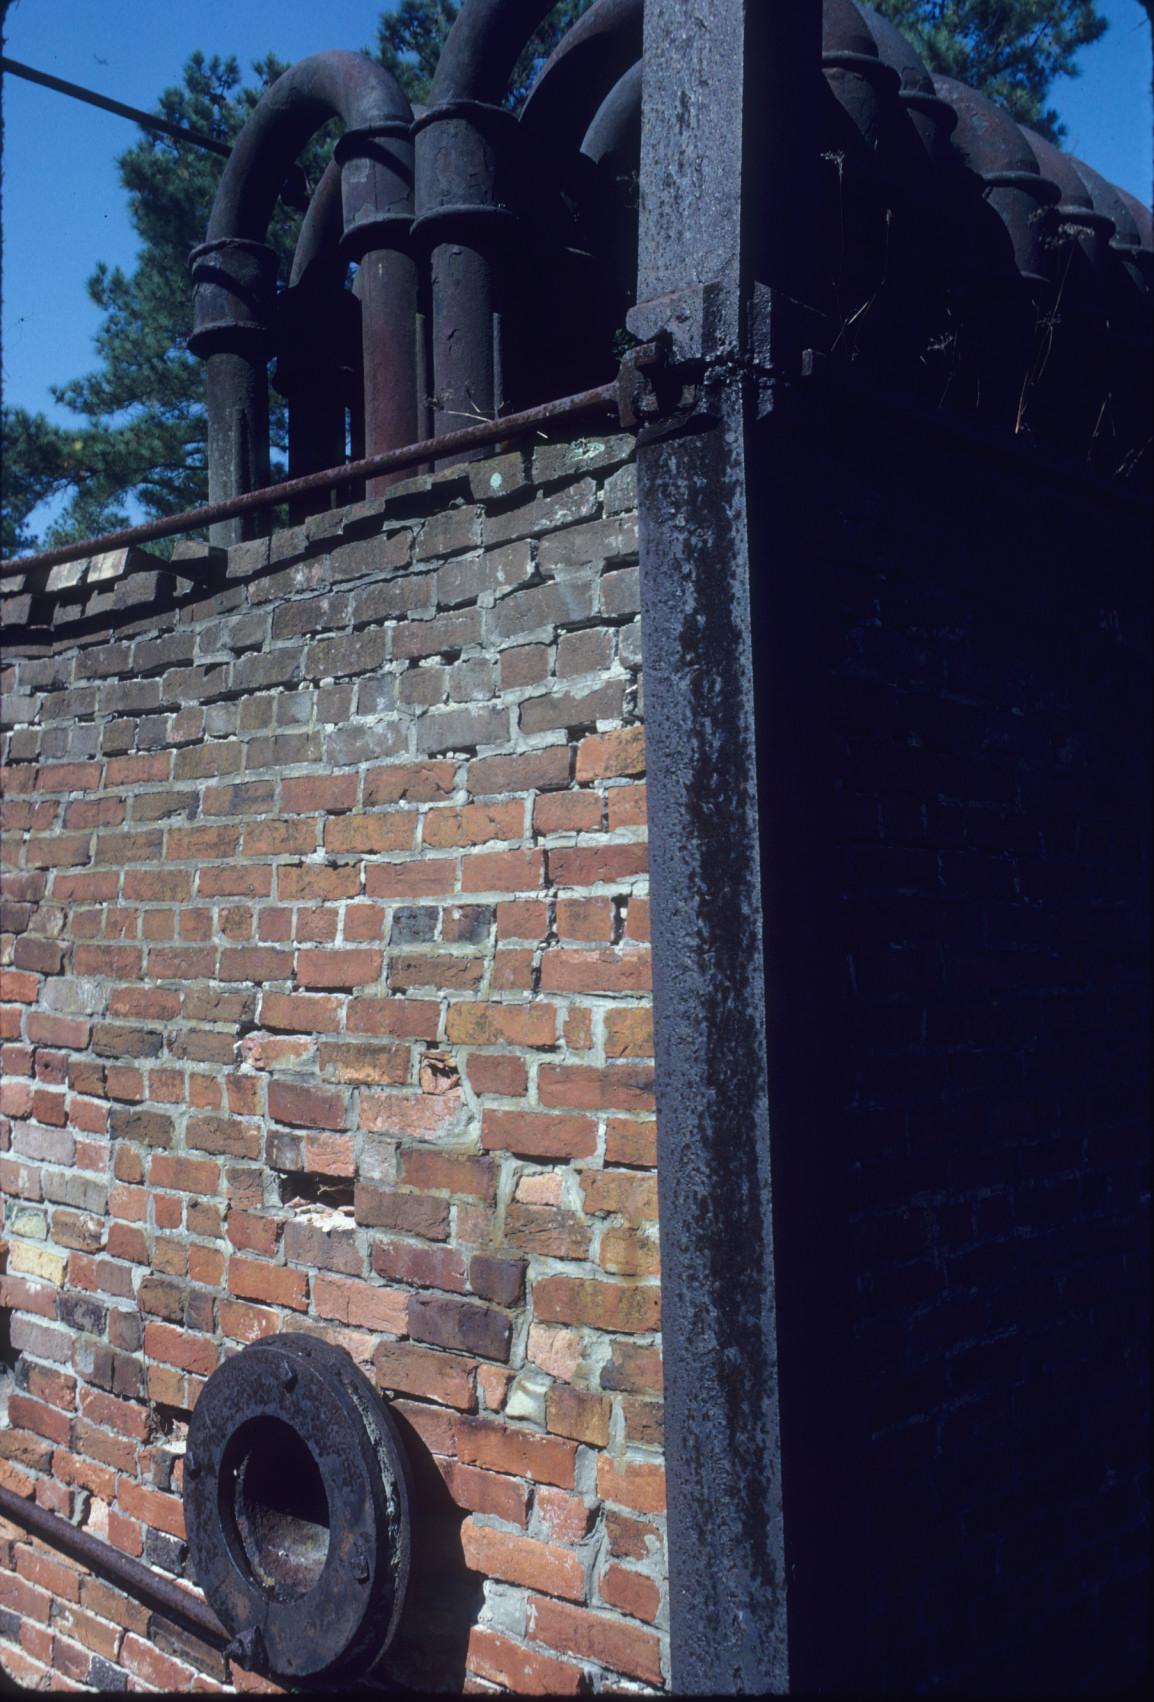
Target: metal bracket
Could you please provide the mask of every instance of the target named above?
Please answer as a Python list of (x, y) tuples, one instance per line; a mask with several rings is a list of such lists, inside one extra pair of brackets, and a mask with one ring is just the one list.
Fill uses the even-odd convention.
[(661, 427), (667, 430), (680, 425), (693, 413), (699, 397), (700, 362), (672, 360), (673, 340), (668, 330), (662, 328), (651, 340), (628, 351), (622, 360), (617, 380), (619, 417), (623, 429), (635, 432)]

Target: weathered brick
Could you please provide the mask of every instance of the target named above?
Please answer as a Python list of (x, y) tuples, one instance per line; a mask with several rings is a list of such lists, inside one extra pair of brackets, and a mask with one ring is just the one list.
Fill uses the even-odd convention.
[(529, 1631), (532, 1637), (552, 1648), (597, 1662), (610, 1669), (655, 1685), (662, 1683), (660, 1641), (656, 1634), (607, 1615), (542, 1597), (533, 1597), (530, 1603)]
[(656, 1285), (630, 1286), (577, 1277), (548, 1276), (537, 1279), (533, 1288), (533, 1303), (536, 1316), (543, 1321), (582, 1325), (623, 1333), (649, 1332), (659, 1328), (660, 1292)]
[(508, 1150), (522, 1157), (544, 1159), (568, 1159), (592, 1157), (596, 1153), (597, 1127), (594, 1120), (580, 1116), (563, 1116), (546, 1113), (504, 1110), (488, 1107), (482, 1115), (482, 1144), (488, 1150)]
[(477, 1524), (470, 1517), (461, 1527), (462, 1546), (466, 1565), (476, 1571), (576, 1601), (584, 1598), (584, 1566), (572, 1551), (520, 1534)]
[(386, 1341), (379, 1344), (373, 1356), (373, 1367), (379, 1386), (387, 1391), (406, 1393), (463, 1411), (474, 1411), (476, 1404), (476, 1361), (450, 1352), (440, 1352), (408, 1343)]
[(418, 1294), (409, 1301), (408, 1332), (416, 1340), (498, 1361), (508, 1361), (513, 1327), (507, 1317), (490, 1307), (444, 1295)]

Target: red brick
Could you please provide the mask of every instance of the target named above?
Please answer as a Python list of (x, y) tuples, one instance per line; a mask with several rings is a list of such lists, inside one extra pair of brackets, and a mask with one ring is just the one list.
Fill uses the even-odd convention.
[(330, 1130), (344, 1130), (348, 1122), (348, 1109), (346, 1096), (338, 1091), (281, 1080), (274, 1080), (269, 1083), (268, 1096), (268, 1114), (272, 1120), (288, 1125)]
[(455, 1045), (486, 1046), (504, 1045), (536, 1048), (556, 1045), (557, 1034), (557, 1007), (548, 1003), (454, 1002), (448, 1009), (446, 1032), (448, 1042)]
[(426, 1287), (459, 1294), (465, 1292), (465, 1256), (460, 1250), (441, 1246), (424, 1246), (394, 1239), (385, 1239), (372, 1248), (373, 1271), (387, 1280), (415, 1287)]
[(8, 1417), (13, 1430), (27, 1429), (39, 1436), (61, 1445), (68, 1444), (71, 1434), (71, 1419), (68, 1413), (14, 1391), (10, 1397)]
[(214, 1162), (154, 1151), (149, 1162), (149, 1182), (153, 1188), (192, 1193), (201, 1196), (214, 1196), (220, 1188), (220, 1166)]
[[(23, 1618), (45, 1624), (49, 1622), (52, 1609), (52, 1596), (50, 1592), (38, 1588), (13, 1572), (0, 1570), (0, 1607), (8, 1608)], [(7, 1649), (4, 1658), (8, 1659)]]
[(659, 1327), (660, 1309), (660, 1291), (656, 1285), (634, 1286), (566, 1276), (550, 1276), (537, 1279), (533, 1292), (534, 1315), (541, 1321), (580, 1325), (621, 1333), (637, 1333), (653, 1331)]
[(646, 873), (648, 865), (648, 846), (643, 840), (594, 846), (548, 849), (549, 883), (558, 887), (585, 888), (601, 884), (614, 884)]
[(655, 1067), (650, 1064), (627, 1063), (597, 1067), (582, 1065), (542, 1064), (538, 1078), (538, 1095), (542, 1105), (588, 1110), (653, 1111)]
[(562, 1383), (555, 1383), (548, 1391), (546, 1407), (546, 1428), (551, 1433), (560, 1435), (601, 1448), (608, 1446), (611, 1404), (607, 1396), (579, 1390)]
[(359, 782), (359, 774), (351, 773), (332, 776), (309, 776), (283, 780), (281, 788), (281, 811), (285, 814), (295, 814), (351, 810), (355, 806)]
[(297, 980), (301, 986), (320, 988), (347, 988), (369, 984), (380, 979), (383, 961), (382, 951), (362, 948), (332, 951), (320, 949), (303, 949), (298, 953)]
[(600, 1581), (600, 1596), (605, 1603), (634, 1618), (653, 1623), (660, 1608), (660, 1590), (654, 1580), (646, 1574), (617, 1565), (610, 1565), (604, 1572)]
[(307, 1278), (300, 1272), (261, 1262), (241, 1259), (234, 1256), (229, 1261), (229, 1290), (234, 1296), (281, 1306), (300, 1311), (308, 1311)]
[(306, 855), (315, 850), (318, 842), (318, 824), (311, 820), (282, 821), (278, 820), (263, 820), (245, 824), (241, 838), (244, 858), (286, 855)]
[(75, 1568), (48, 1554), (22, 1546), (17, 1546), (14, 1557), (16, 1574), (36, 1586), (45, 1590), (58, 1599), (73, 1602), (79, 1602), (79, 1573)]
[(588, 735), (578, 744), (576, 759), (576, 779), (580, 782), (624, 776), (642, 775), (645, 771), (645, 743), (643, 726), (636, 726), (616, 730), (605, 734)]
[(457, 765), (450, 761), (432, 761), (420, 764), (403, 764), (372, 768), (365, 773), (364, 798), (366, 806), (407, 802), (412, 803), (429, 802), (450, 796), (455, 789)]
[(489, 1629), (474, 1625), (470, 1630), (467, 1657), (468, 1671), (512, 1693), (536, 1695), (576, 1695), (585, 1692), (585, 1680), (582, 1670), (570, 1663), (524, 1648), (520, 1643)]
[(538, 835), (595, 831), (601, 830), (603, 813), (601, 797), (591, 792), (555, 792), (539, 795), (535, 801), (533, 811), (533, 830)]
[(604, 1526), (610, 1555), (617, 1557), (644, 1560), (657, 1553), (661, 1538), (657, 1527), (608, 1508), (604, 1517)]
[(359, 996), (348, 1000), (346, 1015), (346, 1028), (349, 1033), (369, 1034), (434, 1041), (437, 1037), (440, 1013), (438, 1001), (406, 998), (370, 997)]
[(260, 1020), (265, 1027), (293, 1033), (325, 1033), (338, 1032), (340, 1025), (341, 1001), (334, 997), (306, 994), (284, 994), (265, 990), (261, 995)]
[(471, 795), (480, 796), (496, 793), (526, 791), (567, 785), (570, 777), (570, 746), (559, 744), (516, 755), (495, 756), (475, 759), (469, 763), (467, 789)]
[(280, 1331), (281, 1321), (278, 1314), (267, 1309), (225, 1299), (220, 1301), (219, 1310), (221, 1332), (225, 1337), (249, 1343)]
[(559, 899), (556, 908), (556, 928), (559, 938), (609, 943), (612, 938), (615, 916), (613, 901), (607, 897)]
[(531, 1598), (528, 1635), (552, 1648), (596, 1662), (614, 1671), (657, 1685), (662, 1683), (659, 1637), (655, 1634), (600, 1613), (543, 1598)]
[(427, 812), (422, 824), (422, 845), (439, 849), (473, 846), (495, 841), (514, 841), (524, 837), (525, 821), (525, 807), (523, 802), (513, 801), (434, 809)]
[(415, 952), (396, 955), (390, 960), (389, 979), (393, 990), (402, 990), (411, 987), (434, 987), (445, 990), (461, 991), (479, 988), (484, 977), (485, 961), (482, 957), (455, 953)]
[(261, 1155), (261, 1132), (259, 1124), (226, 1117), (202, 1116), (188, 1118), (185, 1140), (188, 1147), (198, 1151), (205, 1151), (254, 1160)]
[(53, 1624), (88, 1649), (108, 1660), (115, 1660), (119, 1650), (123, 1633), (119, 1626), (109, 1624), (74, 1604), (57, 1604)]
[(373, 1363), (378, 1385), (387, 1391), (407, 1393), (464, 1411), (474, 1411), (476, 1404), (476, 1360), (407, 1343), (385, 1341), (379, 1344), (374, 1354)]
[(152, 1416), (147, 1407), (117, 1399), (105, 1393), (82, 1387), (79, 1395), (81, 1415), (88, 1421), (125, 1438), (143, 1442), (150, 1436), (152, 1428)]
[(516, 1533), (476, 1524), (468, 1517), (461, 1528), (461, 1538), (466, 1567), (487, 1576), (530, 1587), (571, 1600), (582, 1600), (584, 1596), (584, 1566), (572, 1551)]
[(490, 1157), (452, 1154), (426, 1149), (407, 1149), (400, 1156), (400, 1180), (410, 1187), (431, 1192), (441, 1191), (492, 1203), (496, 1194), (496, 1166)]
[(325, 823), (324, 842), (326, 852), (374, 854), (408, 850), (413, 847), (416, 835), (417, 812), (411, 810), (377, 814), (361, 814), (338, 817)]
[(587, 1255), (592, 1237), (591, 1228), (583, 1218), (574, 1213), (560, 1210), (556, 1206), (513, 1203), (507, 1208), (505, 1223), (505, 1238), (509, 1245), (526, 1252), (562, 1259), (583, 1259)]
[(458, 1421), (456, 1436), (457, 1457), (464, 1463), (566, 1489), (574, 1488), (576, 1448), (575, 1442), (514, 1428), (506, 1423), (486, 1418), (463, 1418)]
[(320, 1316), (332, 1318), (352, 1326), (404, 1336), (407, 1326), (408, 1297), (396, 1290), (381, 1288), (365, 1281), (317, 1274), (312, 1279), (313, 1310)]
[(122, 1628), (144, 1634), (148, 1631), (149, 1610), (141, 1604), (99, 1578), (88, 1576), (81, 1580), (81, 1600), (84, 1608)]
[(197, 872), (197, 894), (202, 897), (267, 897), (272, 891), (272, 865), (240, 864), (208, 865)]
[(357, 1182), (354, 1196), (356, 1223), (440, 1241), (447, 1240), (449, 1232), (449, 1206), (446, 1200)]
[(598, 1492), (603, 1500), (644, 1513), (664, 1513), (666, 1503), (664, 1466), (656, 1463), (632, 1461), (617, 1461), (603, 1455), (598, 1459), (597, 1476)]
[(464, 1465), (460, 1461), (448, 1460), (441, 1465), (442, 1476), (456, 1504), (473, 1512), (488, 1514), (523, 1528), (527, 1525), (529, 1492), (527, 1485), (517, 1478)]
[(489, 1150), (507, 1150), (525, 1158), (558, 1159), (586, 1158), (595, 1155), (597, 1131), (595, 1120), (579, 1116), (563, 1116), (532, 1112), (508, 1111), (487, 1107), (482, 1114), (482, 1145)]
[(306, 1171), (330, 1176), (351, 1177), (355, 1174), (355, 1157), (354, 1140), (351, 1135), (325, 1134), (309, 1132), (304, 1136), (303, 1153), (303, 1167)]
[(219, 979), (223, 981), (250, 981), (287, 980), (292, 972), (292, 956), (290, 952), (268, 947), (243, 947), (234, 949), (224, 948), (220, 955)]
[(470, 1056), (467, 1061), (466, 1072), (469, 1083), (475, 1093), (520, 1098), (526, 1094), (528, 1086), (528, 1068), (522, 1058), (477, 1053)]
[(584, 1173), (580, 1179), (587, 1213), (621, 1215), (630, 1225), (656, 1221), (658, 1213), (657, 1181), (655, 1176), (626, 1171), (605, 1170)]
[(456, 869), (456, 858), (450, 856), (435, 858), (422, 856), (406, 862), (381, 862), (365, 867), (365, 895), (370, 898), (391, 899), (406, 899), (447, 894), (453, 891)]
[(461, 892), (533, 891), (545, 884), (540, 851), (519, 849), (501, 852), (465, 854), (461, 860)]
[(461, 1110), (461, 1097), (459, 1087), (445, 1093), (437, 1094), (407, 1091), (361, 1092), (359, 1109), (360, 1126), (367, 1131), (421, 1139), (434, 1139), (450, 1130), (458, 1120)]
[(130, 1516), (151, 1527), (165, 1532), (183, 1540), (186, 1535), (181, 1501), (175, 1497), (152, 1490), (123, 1478), (119, 1487), (119, 1506)]
[(156, 1690), (180, 1693), (186, 1692), (197, 1675), (194, 1668), (163, 1653), (152, 1644), (130, 1632), (124, 1638), (120, 1660), (129, 1672)]
[(101, 767), (98, 761), (52, 764), (41, 768), (37, 781), (37, 790), (61, 794), (98, 789), (101, 779)]
[(359, 895), (361, 882), (359, 865), (343, 865), (303, 864), (295, 866), (280, 865), (277, 874), (277, 896), (282, 903), (319, 901), (326, 903)]
[(640, 1232), (634, 1229), (613, 1227), (604, 1229), (600, 1244), (598, 1260), (604, 1270), (613, 1275), (634, 1276), (653, 1276), (659, 1274), (661, 1258), (655, 1232)]
[(211, 1375), (218, 1363), (218, 1352), (211, 1340), (160, 1322), (148, 1321), (144, 1327), (144, 1350), (149, 1357), (164, 1363), (205, 1376)]
[(544, 993), (563, 992), (617, 994), (634, 994), (651, 991), (651, 965), (649, 951), (641, 948), (625, 949), (576, 949), (552, 948), (544, 953), (541, 964), (540, 987)]
[(29, 1043), (81, 1049), (87, 1045), (91, 1026), (87, 1019), (59, 1016), (49, 1013), (36, 1011), (28, 1014), (26, 1032)]
[(501, 901), (496, 906), (497, 933), (500, 940), (544, 940), (549, 931), (548, 906), (541, 900), (517, 899)]
[(575, 1545), (583, 1540), (588, 1533), (597, 1509), (597, 1502), (590, 1504), (584, 1497), (548, 1486), (538, 1486), (534, 1492), (534, 1510), (550, 1536), (566, 1544)]
[(643, 1006), (607, 1010), (605, 1017), (605, 1054), (607, 1058), (628, 1057), (653, 1057), (653, 1024), (651, 1007)]
[(369, 1043), (344, 1042), (320, 1044), (319, 1061), (321, 1072), (342, 1083), (369, 1085), (400, 1085), (408, 1081), (410, 1057), (409, 1048), (403, 1045), (381, 1045)]

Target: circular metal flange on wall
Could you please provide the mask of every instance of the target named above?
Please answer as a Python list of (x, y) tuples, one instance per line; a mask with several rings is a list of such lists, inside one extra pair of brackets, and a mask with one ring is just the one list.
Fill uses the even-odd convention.
[(246, 1668), (300, 1681), (362, 1674), (384, 1653), (399, 1620), (410, 1568), (410, 1518), (403, 1452), (385, 1405), (344, 1349), (292, 1332), (262, 1339), (224, 1362), (205, 1384), (191, 1419), (185, 1460), (183, 1499), (193, 1576), (234, 1641), (227, 1652)]

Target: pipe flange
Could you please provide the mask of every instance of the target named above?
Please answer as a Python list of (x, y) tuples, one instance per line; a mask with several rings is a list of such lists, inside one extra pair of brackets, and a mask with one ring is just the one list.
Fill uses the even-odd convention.
[(296, 1333), (261, 1339), (223, 1363), (204, 1385), (189, 1427), (183, 1495), (192, 1571), (210, 1605), (232, 1637), (233, 1658), (289, 1680), (352, 1677), (371, 1668), (389, 1644), (400, 1616), (408, 1577), (411, 1539), (404, 1457), (385, 1405), (344, 1350)]

